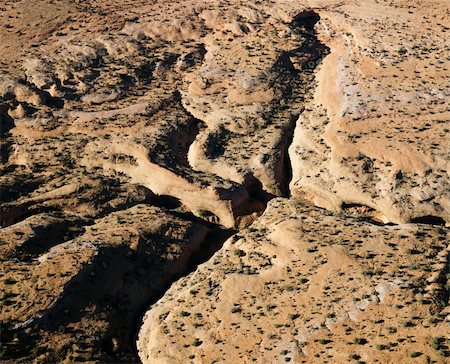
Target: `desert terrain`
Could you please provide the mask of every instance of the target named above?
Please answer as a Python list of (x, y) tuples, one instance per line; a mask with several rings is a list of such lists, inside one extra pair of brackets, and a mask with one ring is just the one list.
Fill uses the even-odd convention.
[(5, 363), (407, 363), (448, 363), (450, 356), (450, 177), (450, 22), (448, 2), (439, 0), (297, 0), (226, 0), (169, 2), (160, 0), (5, 0), (0, 3), (0, 362)]

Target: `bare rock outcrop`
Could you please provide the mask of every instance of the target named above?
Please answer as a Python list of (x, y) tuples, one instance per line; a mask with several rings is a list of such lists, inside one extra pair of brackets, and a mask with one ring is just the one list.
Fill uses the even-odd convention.
[(336, 8), (329, 6), (320, 12), (319, 38), (330, 47), (331, 53), (326, 58), (317, 74), (317, 85), (313, 97), (298, 120), (293, 141), (289, 151), (293, 172), (290, 188), (294, 196), (306, 199), (317, 205), (337, 212), (349, 205), (364, 205), (376, 211), (379, 219), (385, 222), (404, 223), (425, 217), (431, 222), (448, 224), (450, 203), (448, 148), (448, 75), (443, 60), (449, 54), (443, 42), (447, 28), (440, 23), (443, 9), (438, 5), (424, 8), (419, 3), (391, 4), (367, 1), (362, 4), (350, 3)]
[(449, 229), (422, 225), (378, 226), (361, 216), (339, 215), (279, 198), (271, 201), (263, 215), (249, 227), (229, 239), (210, 261), (199, 266), (197, 270), (174, 284), (160, 300), (147, 311), (139, 336), (138, 347), (142, 363), (177, 363), (189, 357), (192, 363), (213, 362), (276, 362), (281, 361), (304, 362), (345, 362), (352, 356), (368, 362), (376, 359), (381, 362), (402, 360), (415, 352), (443, 364), (443, 358), (430, 345), (430, 337), (444, 336), (448, 326), (444, 321), (448, 295), (442, 295), (443, 281), (429, 294), (430, 279), (438, 272), (442, 273), (448, 269), (433, 265), (441, 251), (447, 247)]
[(342, 362), (353, 361), (404, 362), (422, 360), (441, 363), (450, 353), (444, 337), (448, 310), (449, 138), (447, 12), (444, 2), (395, 0), (331, 1), (153, 0), (42, 0), (28, 1), (4, 0), (0, 6), (0, 299), (1, 361), (7, 363), (140, 362), (163, 362)]

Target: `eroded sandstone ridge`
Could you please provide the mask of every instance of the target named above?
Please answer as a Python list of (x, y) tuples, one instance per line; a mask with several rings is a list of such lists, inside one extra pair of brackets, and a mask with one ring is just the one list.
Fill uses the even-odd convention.
[(335, 363), (358, 357), (367, 362), (394, 362), (408, 361), (412, 352), (417, 352), (439, 362), (445, 361), (431, 346), (431, 337), (445, 337), (448, 332), (448, 323), (442, 322), (448, 297), (437, 272), (447, 263), (449, 231), (440, 228), (407, 224), (402, 226), (378, 226), (366, 220), (348, 215), (334, 215), (314, 207), (309, 207), (284, 199), (274, 199), (260, 218), (248, 228), (230, 238), (219, 252), (189, 276), (176, 282), (145, 316), (138, 343), (141, 358), (144, 363), (178, 363), (189, 357), (194, 362), (326, 362)]
[(330, 1), (165, 1), (159, 0), (79, 1), (5, 1), (0, 7), (1, 232), (1, 356), (5, 362), (91, 362), (197, 363), (284, 362), (444, 362), (448, 354), (448, 225), (450, 221), (449, 178), (448, 16), (445, 1)]
[(449, 142), (448, 75), (448, 51), (445, 47), (449, 22), (442, 2), (395, 2), (369, 1), (356, 4), (332, 6), (321, 12), (321, 40), (331, 48), (331, 53), (324, 61), (317, 75), (317, 87), (304, 112), (298, 120), (293, 143), (289, 149), (293, 168), (292, 191), (306, 197), (317, 205), (333, 210), (362, 205), (384, 222), (404, 223), (412, 221), (439, 223), (448, 222), (450, 209), (448, 172), (449, 168), (448, 148)]

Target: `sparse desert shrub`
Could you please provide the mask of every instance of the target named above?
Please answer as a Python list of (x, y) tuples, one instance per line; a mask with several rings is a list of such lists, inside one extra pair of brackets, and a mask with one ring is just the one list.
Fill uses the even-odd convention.
[(12, 278), (9, 277), (7, 278), (2, 282), (7, 285), (12, 285), (18, 282)]
[(363, 345), (367, 343), (367, 340), (364, 338), (354, 338), (353, 343), (359, 345)]
[(240, 249), (235, 249), (234, 254), (235, 255), (239, 257), (242, 257), (246, 255), (245, 251), (244, 251)]

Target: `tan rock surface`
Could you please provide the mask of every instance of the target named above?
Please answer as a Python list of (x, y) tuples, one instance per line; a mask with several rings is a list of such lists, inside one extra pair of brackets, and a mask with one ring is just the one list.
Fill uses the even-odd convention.
[[(143, 362), (345, 362), (349, 360), (391, 362), (443, 361), (449, 353), (444, 318), (448, 313), (448, 235), (449, 211), (448, 8), (444, 1), (367, 0), (361, 1), (296, 1), (186, 0), (175, 2), (156, 0), (4, 0), (0, 5), (0, 234), (1, 362), (10, 363), (91, 361), (128, 363), (139, 361), (135, 340), (139, 333), (138, 353)], [(349, 345), (358, 336), (368, 341)]]
[(285, 199), (274, 199), (269, 204), (264, 214), (249, 227), (229, 239), (210, 261), (199, 266), (195, 272), (175, 283), (147, 313), (139, 336), (138, 347), (143, 363), (178, 363), (189, 357), (193, 363), (218, 362), (255, 362), (268, 363), (292, 361), (298, 363), (339, 363), (358, 358), (365, 362), (416, 362), (411, 356), (415, 351), (439, 364), (446, 361), (431, 346), (432, 337), (445, 337), (448, 333), (448, 323), (444, 322), (446, 301), (443, 284), (433, 287), (430, 283), (435, 272), (440, 275), (445, 273), (436, 264), (439, 252), (448, 249), (448, 230), (435, 227), (407, 225), (399, 226), (377, 226), (365, 219), (343, 214), (337, 215), (312, 207), (306, 207)]
[[(317, 74), (317, 86), (312, 99), (298, 120), (290, 152), (293, 174), (291, 189), (293, 195), (305, 196), (319, 206), (338, 211), (347, 205), (365, 205), (375, 210), (383, 221), (403, 223), (425, 216), (433, 216), (448, 222), (450, 204), (449, 189), (449, 125), (448, 92), (450, 71), (448, 67), (448, 16), (444, 2), (396, 2), (366, 1), (326, 7), (320, 14), (319, 38), (330, 47), (330, 55), (326, 57)], [(315, 2), (316, 7), (323, 3)]]

